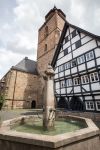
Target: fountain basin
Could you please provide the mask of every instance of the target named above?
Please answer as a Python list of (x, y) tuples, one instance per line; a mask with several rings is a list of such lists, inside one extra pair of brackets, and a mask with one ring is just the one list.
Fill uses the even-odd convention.
[(20, 124), (18, 123), (24, 124), (22, 123), (29, 120), (27, 119), (33, 119), (34, 122), (35, 120), (36, 119), (32, 116), (23, 116), (25, 117), (21, 117), (13, 119), (6, 121), (3, 122), (0, 129), (0, 148), (3, 150), (12, 150), (14, 147), (14, 150), (22, 149), (27, 150), (31, 149), (38, 150), (49, 150), (53, 149), (60, 150), (60, 149), (65, 150), (75, 150), (73, 149), (82, 150), (99, 150), (100, 143), (99, 138), (99, 130), (96, 126), (91, 119), (81, 118), (83, 117), (68, 116), (64, 116), (64, 118), (69, 118), (84, 121), (86, 122), (87, 127), (86, 127), (82, 129), (71, 132), (56, 135), (50, 136), (52, 135), (33, 134), (29, 133), (19, 132), (11, 130), (10, 129), (16, 124)]

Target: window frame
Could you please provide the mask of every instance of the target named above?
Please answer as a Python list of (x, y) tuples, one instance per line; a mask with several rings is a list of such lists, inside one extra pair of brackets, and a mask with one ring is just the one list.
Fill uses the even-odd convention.
[[(94, 102), (92, 101), (87, 101), (89, 102), (85, 102), (86, 106), (86, 110), (94, 110), (95, 109), (94, 106)], [(92, 105), (93, 107), (94, 108), (91, 107)], [(88, 106), (89, 106), (89, 107), (88, 108)]]

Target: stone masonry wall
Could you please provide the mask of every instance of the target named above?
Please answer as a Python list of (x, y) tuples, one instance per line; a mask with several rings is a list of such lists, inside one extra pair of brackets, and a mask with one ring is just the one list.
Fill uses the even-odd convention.
[[(6, 82), (7, 88), (8, 86), (6, 93), (6, 101), (5, 106), (9, 108), (13, 107), (14, 108), (31, 108), (31, 104), (32, 100), (35, 100), (37, 104), (37, 99), (38, 85), (37, 81), (38, 79), (37, 75), (30, 74), (28, 73), (22, 72), (15, 70), (10, 70), (9, 74), (5, 77), (7, 78)], [(8, 84), (9, 81), (9, 86)], [(10, 76), (9, 75), (10, 73)], [(10, 78), (10, 81), (9, 79)]]
[[(62, 30), (64, 26), (65, 21), (59, 16), (57, 12), (55, 12), (55, 14), (47, 21), (46, 21), (40, 29), (38, 35), (38, 41), (37, 58), (37, 63), (38, 71), (40, 74), (38, 85), (38, 99), (40, 107), (43, 105), (43, 97), (44, 93), (43, 91), (44, 81), (41, 77), (41, 76), (44, 72), (46, 70), (48, 63), (50, 63), (52, 61), (55, 51), (56, 48), (61, 34)], [(48, 36), (44, 36), (46, 35), (45, 33), (45, 29), (47, 25), (48, 27)], [(47, 50), (45, 50), (45, 46), (47, 43)]]

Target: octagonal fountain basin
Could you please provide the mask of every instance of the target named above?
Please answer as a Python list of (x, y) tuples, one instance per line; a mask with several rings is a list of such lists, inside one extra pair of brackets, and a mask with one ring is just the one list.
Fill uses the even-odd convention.
[(82, 118), (80, 117), (71, 116), (67, 115), (69, 116), (65, 116), (62, 118), (58, 118), (56, 122), (55, 123), (55, 129), (53, 130), (48, 131), (44, 131), (42, 127), (42, 120), (33, 116), (24, 116), (9, 120), (3, 122), (0, 129), (0, 148), (3, 150), (19, 150), (17, 149), (23, 150), (21, 149), (28, 150), (50, 150), (54, 149), (59, 150), (85, 150), (99, 150), (100, 143), (99, 138), (99, 130), (96, 126), (91, 119)]

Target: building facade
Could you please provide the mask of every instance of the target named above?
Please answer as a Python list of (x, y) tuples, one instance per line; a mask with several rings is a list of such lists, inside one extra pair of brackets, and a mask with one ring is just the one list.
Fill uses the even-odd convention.
[(58, 107), (62, 108), (66, 108), (68, 110), (83, 111), (87, 111), (100, 112), (100, 37), (92, 34), (80, 28), (70, 24), (66, 22), (57, 48), (53, 59), (52, 64), (55, 69), (55, 80), (54, 78), (55, 86), (55, 94), (57, 101), (57, 103)]
[(37, 62), (32, 61), (26, 58), (20, 62), (15, 66), (11, 68), (3, 78), (2, 80), (5, 80), (6, 85), (6, 89), (5, 93), (6, 97), (5, 107), (10, 108), (33, 108), (31, 107), (37, 108), (41, 108), (43, 105), (43, 97), (44, 93), (43, 89), (44, 85), (44, 81), (42, 76), (47, 67), (48, 63), (50, 63), (52, 60), (62, 31), (65, 21), (66, 16), (65, 15), (61, 10), (54, 7), (55, 8), (51, 9), (45, 17), (45, 21), (38, 31), (38, 37), (37, 56)]
[(5, 81), (5, 100), (4, 107), (8, 109), (23, 108), (36, 108), (38, 104), (38, 75), (36, 67), (36, 62), (35, 62), (31, 60), (26, 57), (15, 66), (12, 67), (3, 78), (2, 80)]

